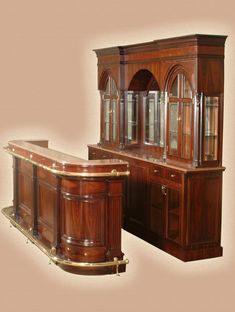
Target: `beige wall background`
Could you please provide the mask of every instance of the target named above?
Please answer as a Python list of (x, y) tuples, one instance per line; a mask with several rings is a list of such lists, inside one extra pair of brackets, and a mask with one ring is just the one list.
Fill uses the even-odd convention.
[[(47, 258), (31, 244), (25, 245), (25, 239), (18, 231), (9, 228), (7, 220), (1, 215), (0, 220), (0, 308), (3, 312), (72, 311), (148, 311), (181, 312), (234, 311), (235, 261), (235, 214), (234, 210), (235, 142), (235, 104), (234, 72), (235, 64), (235, 28), (233, 0), (216, 1), (210, 0), (146, 1), (102, 0), (97, 1), (55, 0), (0, 0), (0, 147), (6, 145), (8, 140), (20, 138), (27, 139), (49, 138), (52, 148), (87, 158), (87, 143), (97, 143), (99, 138), (99, 96), (97, 91), (96, 58), (92, 49), (196, 33), (228, 35), (226, 46), (225, 73), (224, 162), (227, 169), (224, 175), (222, 241), (224, 256), (220, 258), (187, 263), (182, 262), (166, 254), (123, 230), (123, 250), (130, 261), (126, 273), (119, 276), (78, 276), (66, 273), (53, 265), (49, 266)], [(11, 205), (12, 199), (12, 177), (11, 158), (0, 150), (0, 208)]]

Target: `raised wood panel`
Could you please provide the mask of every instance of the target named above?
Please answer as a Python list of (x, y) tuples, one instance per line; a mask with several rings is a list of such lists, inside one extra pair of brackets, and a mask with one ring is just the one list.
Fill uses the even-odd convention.
[(40, 219), (38, 220), (37, 229), (38, 233), (40, 238), (46, 246), (51, 247), (53, 242), (53, 228), (50, 227), (41, 220)]
[(43, 182), (43, 183), (48, 185), (49, 186), (56, 188), (57, 183), (57, 179), (56, 175), (55, 175), (48, 171), (44, 169), (39, 167), (37, 170), (37, 178), (38, 180)]
[(31, 176), (33, 171), (33, 166), (32, 164), (21, 159), (18, 159), (18, 167), (19, 171), (24, 172), (24, 174), (29, 174), (27, 175)]
[(199, 175), (193, 175), (188, 181), (188, 198), (189, 198), (187, 210), (188, 210), (187, 243), (188, 245), (207, 243), (220, 243), (220, 233), (221, 211), (221, 175), (197, 174)]
[(19, 194), (19, 204), (20, 206), (23, 205), (28, 208), (28, 213), (32, 212), (31, 211), (32, 205), (32, 199), (33, 201), (32, 194), (33, 190), (32, 183), (32, 177), (21, 172), (19, 172), (18, 176)]
[(99, 246), (105, 244), (105, 225), (104, 218), (106, 211), (107, 200), (106, 197), (95, 199), (73, 199), (63, 196), (62, 202), (63, 212), (63, 220), (62, 218), (63, 225), (62, 234), (68, 238), (75, 240), (78, 244), (86, 246)]
[(54, 211), (56, 203), (56, 194), (55, 190), (42, 183), (39, 183), (38, 186), (38, 213), (38, 217), (40, 221), (40, 219), (49, 226), (53, 228), (54, 216)]

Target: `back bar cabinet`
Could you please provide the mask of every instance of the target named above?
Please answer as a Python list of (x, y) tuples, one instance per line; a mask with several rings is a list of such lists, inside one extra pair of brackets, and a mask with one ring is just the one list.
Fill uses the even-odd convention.
[(226, 36), (197, 34), (124, 46), (120, 46), (95, 50), (98, 60), (98, 87), (100, 94), (100, 141), (95, 145), (89, 145), (89, 159), (108, 159), (117, 158), (128, 162), (130, 166), (130, 174), (127, 185), (127, 199), (123, 216), (123, 228), (179, 259), (186, 261), (222, 256), (221, 236), (222, 173), (225, 169), (222, 165), (224, 74), (224, 48)]

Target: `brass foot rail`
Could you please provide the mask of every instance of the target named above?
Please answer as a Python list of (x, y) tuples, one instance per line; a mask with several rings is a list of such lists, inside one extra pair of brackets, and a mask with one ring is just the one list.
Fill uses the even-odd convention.
[(116, 257), (113, 258), (113, 261), (101, 262), (92, 263), (86, 262), (78, 262), (65, 259), (64, 259), (52, 254), (55, 252), (54, 246), (50, 249), (42, 245), (36, 238), (32, 236), (30, 230), (29, 231), (21, 227), (15, 220), (15, 215), (13, 211), (13, 207), (11, 206), (9, 207), (3, 208), (1, 211), (4, 216), (9, 219), (11, 224), (19, 230), (22, 234), (26, 236), (27, 240), (31, 241), (34, 244), (49, 258), (49, 263), (53, 262), (53, 263), (57, 265), (58, 264), (71, 266), (76, 267), (85, 267), (83, 268), (94, 267), (92, 268), (102, 267), (115, 266), (116, 268), (116, 275), (119, 276), (119, 266), (124, 264), (128, 264), (129, 260), (128, 259), (120, 260)]

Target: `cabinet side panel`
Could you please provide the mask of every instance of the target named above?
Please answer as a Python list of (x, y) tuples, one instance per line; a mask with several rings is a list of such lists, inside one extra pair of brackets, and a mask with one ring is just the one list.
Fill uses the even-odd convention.
[(221, 198), (222, 178), (221, 173), (215, 174), (197, 174), (193, 175), (188, 178), (188, 199), (189, 197), (188, 206), (188, 222), (187, 235), (186, 239), (188, 245), (202, 244), (205, 243), (220, 243), (221, 214)]
[(142, 209), (144, 208), (146, 204), (147, 188), (147, 170), (148, 169), (143, 166), (135, 165), (132, 162), (130, 165), (129, 192), (129, 205), (127, 209), (127, 214), (131, 221), (138, 224), (142, 227), (142, 226), (145, 227), (146, 219), (146, 209)]

